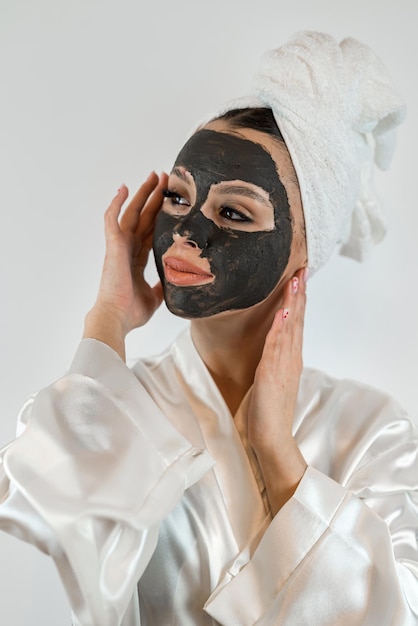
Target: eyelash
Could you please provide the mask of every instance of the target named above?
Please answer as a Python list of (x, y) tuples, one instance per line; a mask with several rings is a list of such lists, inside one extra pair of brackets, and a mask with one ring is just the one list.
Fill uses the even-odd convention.
[[(169, 190), (170, 189), (164, 189), (162, 193), (165, 198), (171, 199), (171, 202), (173, 205), (190, 206), (190, 203), (182, 196), (178, 192)], [(179, 200), (183, 200), (185, 202), (180, 202)]]
[[(253, 220), (243, 213), (234, 208), (227, 205), (223, 205), (225, 206), (221, 206), (220, 215), (221, 217), (229, 222), (242, 222), (251, 223)], [(162, 191), (164, 198), (170, 199), (172, 204), (176, 206), (190, 206), (190, 204), (182, 195), (177, 192), (173, 190), (166, 189)], [(233, 217), (228, 217), (227, 213), (238, 215), (238, 219)]]
[[(237, 210), (231, 207), (227, 206), (222, 206), (221, 208), (220, 215), (225, 219), (231, 222), (242, 222), (251, 223), (252, 221), (249, 217)], [(229, 212), (239, 216), (239, 219), (233, 218), (226, 215), (227, 212)]]

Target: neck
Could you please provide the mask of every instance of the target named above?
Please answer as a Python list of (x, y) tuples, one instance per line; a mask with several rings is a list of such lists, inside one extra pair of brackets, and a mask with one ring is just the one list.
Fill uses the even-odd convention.
[(259, 305), (248, 310), (234, 311), (211, 317), (193, 320), (191, 324), (191, 331), (194, 344), (212, 376), (232, 414), (235, 414), (245, 395), (253, 383), (255, 372), (261, 357), (266, 336), (271, 326), (276, 308)]

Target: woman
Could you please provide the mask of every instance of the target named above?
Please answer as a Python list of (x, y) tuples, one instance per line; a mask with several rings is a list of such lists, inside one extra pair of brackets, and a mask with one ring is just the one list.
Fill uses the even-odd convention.
[[(118, 220), (129, 191), (122, 185), (106, 213), (106, 255), (98, 299), (86, 318), (84, 339), (66, 376), (37, 395), (21, 414), (26, 431), (4, 454), (4, 501), (0, 519), (3, 526), (40, 546), (54, 557), (71, 600), (76, 625), (194, 624), (250, 625), (255, 624), (418, 624), (417, 581), (417, 427), (388, 396), (355, 383), (334, 380), (317, 371), (302, 370), (302, 339), (307, 269), (316, 270), (325, 262), (336, 243), (343, 242), (345, 252), (358, 257), (368, 240), (382, 236), (376, 207), (367, 195), (372, 152), (369, 136), (373, 131), (380, 165), (388, 149), (387, 134), (402, 119), (402, 106), (372, 53), (350, 39), (338, 45), (328, 36), (306, 32), (268, 58), (261, 75), (257, 101), (236, 103), (197, 130), (181, 150), (169, 177), (151, 174)], [(190, 328), (162, 356), (138, 362), (131, 371), (125, 367), (124, 339), (131, 329), (145, 324), (164, 298), (171, 311), (191, 320)], [(143, 277), (152, 241), (161, 282), (152, 288)]]

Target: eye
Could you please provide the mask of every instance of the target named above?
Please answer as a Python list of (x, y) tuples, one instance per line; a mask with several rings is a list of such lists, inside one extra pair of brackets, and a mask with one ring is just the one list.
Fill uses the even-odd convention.
[(253, 220), (243, 213), (229, 206), (225, 206), (221, 208), (220, 213), (221, 217), (228, 221), (238, 222), (242, 222), (251, 223)]
[(167, 189), (163, 190), (163, 196), (166, 198), (170, 199), (171, 203), (171, 204), (176, 205), (186, 206), (190, 206), (190, 204), (186, 198), (185, 198), (175, 191), (169, 190), (170, 189)]

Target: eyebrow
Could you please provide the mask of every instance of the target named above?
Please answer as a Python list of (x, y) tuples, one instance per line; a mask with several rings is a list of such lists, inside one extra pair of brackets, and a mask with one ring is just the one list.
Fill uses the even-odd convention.
[[(242, 195), (258, 202), (268, 208), (272, 207), (271, 201), (260, 193), (244, 185), (228, 184), (221, 182), (215, 184), (220, 186), (220, 192), (226, 195), (235, 195), (237, 194)], [(171, 173), (186, 183), (190, 183), (190, 179), (187, 172), (177, 166), (172, 169)]]
[(218, 183), (220, 187), (219, 191), (223, 194), (228, 195), (235, 195), (237, 194), (242, 195), (258, 202), (269, 208), (273, 207), (272, 206), (271, 201), (263, 195), (252, 189), (246, 186), (241, 185)]
[(178, 167), (174, 167), (171, 172), (171, 174), (176, 176), (186, 183), (190, 183), (190, 180), (188, 176), (187, 177), (187, 172), (182, 169)]

